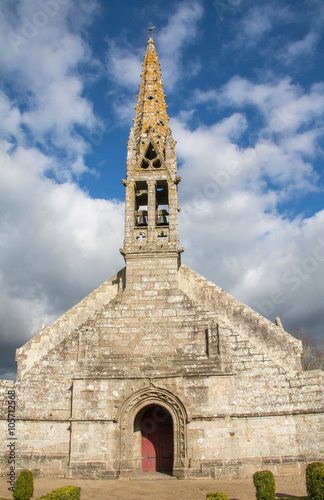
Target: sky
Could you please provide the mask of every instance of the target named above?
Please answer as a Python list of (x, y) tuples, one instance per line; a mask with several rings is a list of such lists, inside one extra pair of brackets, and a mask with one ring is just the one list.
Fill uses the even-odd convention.
[(180, 211), (179, 218), (180, 244), (186, 248), (181, 260), (207, 278), (272, 321), (279, 315), (286, 331), (295, 332), (298, 327), (320, 340), (324, 338), (324, 157), (324, 66), (323, 62), (324, 4), (321, 0), (179, 0), (131, 0), (1, 0), (0, 12), (0, 378), (15, 378), (15, 350), (37, 334), (42, 324), (48, 325), (125, 265), (119, 250), (123, 245), (124, 219), (124, 187), (121, 182), (126, 172), (126, 146), (136, 103), (149, 26), (155, 26), (155, 42), (160, 62), (173, 137), (177, 142)]

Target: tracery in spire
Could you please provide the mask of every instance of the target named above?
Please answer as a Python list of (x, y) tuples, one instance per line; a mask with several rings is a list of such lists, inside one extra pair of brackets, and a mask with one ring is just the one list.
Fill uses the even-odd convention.
[(148, 40), (146, 52), (143, 65), (142, 77), (136, 110), (136, 114), (134, 122), (134, 135), (139, 148), (139, 153), (144, 155), (148, 134), (152, 135), (159, 149), (158, 153), (162, 153), (165, 140), (167, 134), (169, 118), (168, 118), (162, 81), (159, 62), (153, 38), (150, 36)]

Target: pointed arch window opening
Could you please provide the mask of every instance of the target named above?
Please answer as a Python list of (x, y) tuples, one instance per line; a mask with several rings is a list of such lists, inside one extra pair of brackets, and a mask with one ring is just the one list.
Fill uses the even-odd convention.
[(155, 160), (153, 159), (157, 158), (157, 154), (154, 147), (151, 141), (146, 151), (145, 158), (149, 160)]
[(143, 169), (147, 169), (149, 167), (150, 163), (150, 162), (144, 159), (143, 159), (141, 164), (141, 168)]
[(137, 181), (135, 184), (135, 226), (140, 227), (148, 225), (148, 185), (146, 181)]
[[(141, 161), (140, 165), (141, 169), (145, 170), (149, 168), (158, 169), (165, 165), (163, 163), (164, 159), (163, 156), (162, 156), (153, 144), (152, 142), (149, 142), (144, 156)], [(165, 154), (163, 151), (163, 155)]]
[(155, 201), (156, 199), (156, 226), (169, 226), (169, 202), (168, 185), (167, 181), (161, 180), (156, 182)]

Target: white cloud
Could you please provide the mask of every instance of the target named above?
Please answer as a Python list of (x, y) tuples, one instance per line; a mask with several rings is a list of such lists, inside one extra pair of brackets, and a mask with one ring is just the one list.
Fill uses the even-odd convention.
[[(49, 324), (125, 265), (118, 251), (123, 242), (124, 204), (116, 201), (93, 199), (72, 182), (57, 183), (54, 179), (47, 178), (45, 172), (52, 167), (53, 159), (44, 155), (35, 149), (27, 149), (20, 146), (13, 148), (3, 140), (1, 144), (0, 178), (0, 280), (1, 288), (0, 297), (1, 335), (4, 360), (9, 357), (5, 353), (10, 351), (11, 367), (14, 357), (13, 348), (23, 344), (37, 333), (42, 323)], [(0, 376), (11, 377), (10, 372)]]
[[(205, 92), (197, 91), (194, 95), (195, 103), (202, 104), (215, 102), (223, 108), (227, 106), (243, 109), (247, 106), (253, 105), (261, 114), (264, 121), (259, 136), (276, 135), (282, 140), (293, 135), (297, 138), (300, 134), (300, 145), (298, 149), (302, 152), (302, 144), (305, 144), (305, 153), (309, 154), (315, 151), (315, 141), (323, 133), (324, 117), (324, 84), (320, 83), (313, 84), (308, 92), (291, 82), (289, 78), (284, 78), (280, 80), (256, 84), (244, 78), (235, 76), (218, 91), (211, 89)], [(305, 127), (309, 129), (305, 135)], [(310, 144), (313, 138), (313, 145)]]
[(60, 2), (56, 0), (50, 3), (46, 2), (31, 3), (26, 0), (22, 0), (16, 4), (17, 14), (9, 16), (4, 10), (0, 13), (3, 30), (1, 37), (2, 47), (0, 53), (0, 64), (5, 70), (3, 74), (7, 83), (11, 84), (19, 93), (18, 105), (21, 109), (22, 121), (35, 141), (52, 145), (66, 151), (73, 151), (73, 158), (70, 158), (70, 169), (78, 164), (77, 174), (86, 169), (85, 165), (80, 169), (81, 161), (78, 155), (82, 156), (88, 148), (87, 142), (79, 135), (75, 133), (75, 126), (84, 126), (90, 131), (100, 125), (92, 110), (92, 105), (83, 95), (85, 81), (78, 70), (78, 64), (90, 63), (89, 50), (79, 34), (68, 31), (68, 22), (77, 15), (79, 24), (89, 22), (88, 12), (90, 4), (92, 8), (92, 17), (95, 13), (96, 2), (80, 2), (77, 7), (73, 1)]
[[(242, 189), (248, 189), (263, 194), (269, 180), (276, 189), (275, 197), (278, 202), (292, 196), (299, 192), (304, 194), (316, 190), (317, 177), (309, 160), (310, 156), (315, 158), (317, 154), (317, 139), (324, 131), (317, 129), (295, 135), (273, 134), (264, 140), (263, 132), (269, 128), (265, 125), (260, 131), (260, 136), (255, 142), (254, 146), (243, 148), (237, 146), (241, 136), (248, 128), (247, 118), (241, 113), (235, 113), (229, 117), (210, 127), (199, 127), (193, 131), (178, 120), (172, 120), (172, 125), (175, 135), (179, 139), (178, 152), (186, 162), (186, 179), (185, 190), (190, 189), (190, 184), (202, 192), (212, 192), (215, 183), (221, 187), (224, 183)], [(222, 188), (218, 196), (222, 198), (226, 194)], [(273, 115), (272, 111), (267, 111), (270, 120)], [(251, 97), (253, 101), (253, 88), (251, 84)]]
[[(202, 17), (203, 11), (201, 4), (196, 1), (181, 2), (176, 11), (170, 18), (166, 27), (163, 28), (158, 35), (159, 48), (160, 54), (160, 60), (165, 81), (165, 86), (167, 90), (172, 90), (177, 81), (183, 78), (182, 53), (185, 47), (194, 41), (197, 35), (198, 24)], [(197, 62), (191, 69), (194, 73), (198, 71), (200, 67)]]
[(291, 42), (279, 53), (278, 57), (287, 64), (293, 64), (301, 58), (308, 57), (312, 56), (320, 40), (320, 36), (316, 33), (310, 32), (301, 40)]
[(266, 5), (255, 5), (248, 10), (244, 17), (241, 18), (239, 23), (235, 24), (236, 34), (231, 46), (241, 50), (244, 48), (251, 48), (260, 42), (277, 26), (291, 23), (295, 17), (293, 13), (288, 6), (282, 6), (275, 2), (272, 2)]
[(121, 86), (125, 86), (133, 89), (139, 81), (139, 75), (141, 75), (143, 54), (138, 51), (134, 51), (134, 49), (130, 47), (118, 47), (115, 41), (110, 41), (109, 46), (107, 62), (107, 69), (110, 76), (114, 79), (115, 83)]
[[(52, 160), (35, 150), (18, 147), (13, 151), (6, 149), (6, 144), (2, 143), (1, 161), (0, 214), (0, 242), (1, 248), (0, 275), (3, 304), (7, 310), (16, 310), (15, 316), (5, 315), (10, 323), (10, 332), (15, 331), (21, 340), (26, 340), (26, 335), (33, 333), (46, 318), (53, 319), (111, 275), (123, 265), (118, 249), (121, 245), (123, 236), (124, 210), (123, 203), (106, 200), (93, 199), (72, 182), (57, 183), (43, 175)], [(28, 328), (18, 331), (22, 324), (32, 326), (34, 331), (26, 333)], [(102, 275), (103, 268), (107, 274)]]
[(318, 152), (317, 140), (322, 136), (324, 132), (323, 128), (317, 128), (317, 129), (299, 133), (285, 138), (282, 142), (284, 149), (288, 152), (303, 153), (310, 158), (314, 158)]
[[(83, 158), (88, 151), (92, 132), (102, 130), (103, 125), (94, 114), (91, 102), (83, 95), (87, 79), (79, 72), (79, 63), (90, 66), (97, 63), (90, 58), (90, 50), (79, 32), (96, 14), (97, 2), (77, 2), (56, 0), (36, 3), (22, 0), (15, 3), (15, 9), (0, 11), (2, 27), (0, 61), (8, 93), (0, 92), (0, 180), (0, 303), (3, 370), (10, 374), (6, 353), (26, 341), (37, 332), (42, 323), (50, 323), (123, 266), (123, 261), (118, 251), (123, 239), (124, 212), (123, 203), (111, 200), (93, 199), (72, 180), (89, 170)], [(76, 126), (88, 132), (90, 141), (76, 132)], [(44, 6), (55, 9), (46, 15)]]
[(115, 117), (114, 121), (118, 126), (128, 124), (130, 124), (135, 115), (134, 108), (136, 104), (136, 89), (139, 83), (139, 76), (142, 72), (143, 54), (143, 50), (139, 51), (127, 43), (125, 47), (118, 46), (116, 41), (110, 40), (107, 54), (106, 67), (108, 75), (113, 82), (113, 88), (106, 94), (109, 98)]
[[(293, 196), (298, 192), (305, 194), (318, 189), (317, 184), (318, 179), (311, 162), (320, 156), (319, 141), (324, 133), (324, 103), (323, 98), (324, 88), (322, 84), (314, 84), (308, 92), (290, 82), (288, 78), (273, 82), (256, 84), (244, 78), (234, 77), (218, 91), (211, 89), (205, 92), (197, 91), (194, 95), (193, 105), (201, 105), (216, 103), (221, 109), (232, 107), (241, 111), (206, 129), (201, 127), (192, 132), (182, 124), (175, 122), (174, 126), (178, 135), (183, 138), (184, 150), (179, 152), (188, 158), (186, 176), (193, 180), (192, 184), (204, 189), (199, 173), (206, 173), (209, 179), (217, 173), (224, 172), (224, 178), (229, 175), (231, 186), (252, 189), (256, 192), (263, 192), (269, 179), (276, 188), (276, 196), (277, 202)], [(237, 146), (241, 135), (249, 129), (246, 108), (253, 105), (262, 117), (259, 128), (254, 124), (254, 137), (249, 148), (242, 149)], [(240, 165), (240, 172), (234, 176), (228, 174), (232, 165)], [(199, 172), (194, 165), (199, 165)]]
[[(268, 125), (283, 101), (294, 109), (293, 124), (288, 123), (288, 131), (295, 130), (306, 123), (311, 124), (310, 130), (294, 134), (288, 133), (285, 127), (278, 133), (280, 140), (276, 140), (275, 136), (257, 140), (254, 146), (243, 148), (237, 145), (240, 135), (244, 133), (249, 124), (243, 114), (236, 113), (212, 126), (190, 129), (187, 123), (179, 119), (170, 121), (177, 142), (177, 150), (183, 181), (179, 188), (180, 202), (182, 209), (179, 216), (181, 243), (188, 250), (182, 255), (185, 262), (270, 319), (281, 316), (286, 328), (292, 329), (302, 322), (304, 327), (313, 328), (313, 332), (320, 336), (320, 331), (315, 328), (323, 319), (324, 271), (324, 239), (318, 239), (322, 232), (324, 217), (324, 210), (305, 220), (300, 215), (289, 220), (279, 213), (278, 206), (285, 199), (317, 189), (317, 176), (312, 165), (304, 156), (317, 157), (316, 143), (320, 132), (316, 127), (315, 118), (321, 118), (323, 111), (318, 88), (314, 88), (307, 94), (284, 81), (276, 85), (255, 85), (243, 79), (234, 79), (218, 94), (210, 91), (208, 96), (230, 105), (235, 99), (236, 106), (253, 103), (262, 111)], [(203, 93), (196, 96), (200, 104), (207, 102)]]
[(12, 103), (10, 101), (4, 93), (0, 89), (0, 116), (3, 118), (0, 122), (0, 133), (2, 137), (9, 138), (12, 136), (20, 136), (20, 132), (21, 116), (19, 111), (17, 107)]
[(260, 7), (257, 6), (250, 10), (247, 15), (242, 21), (242, 25), (244, 36), (254, 40), (255, 43), (258, 38), (268, 32), (272, 29), (272, 25), (273, 17), (274, 13), (271, 7), (265, 9), (264, 6)]

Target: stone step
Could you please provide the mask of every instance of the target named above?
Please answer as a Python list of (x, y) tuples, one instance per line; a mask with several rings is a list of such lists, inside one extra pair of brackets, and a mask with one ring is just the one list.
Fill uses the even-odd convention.
[(174, 480), (178, 480), (178, 478), (174, 476), (170, 473), (155, 472), (153, 471), (146, 472), (136, 471), (129, 476), (129, 480), (140, 481), (159, 481)]

